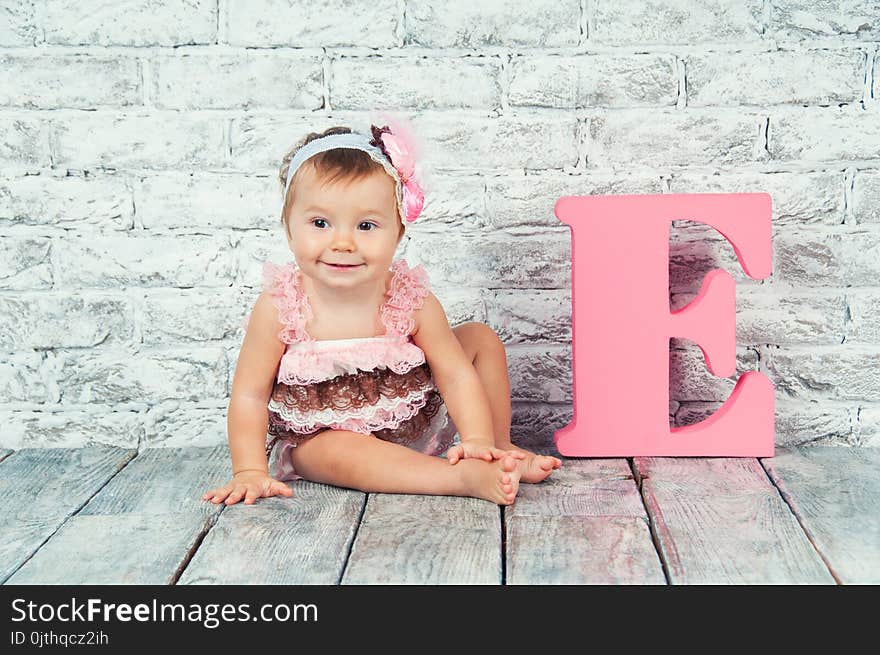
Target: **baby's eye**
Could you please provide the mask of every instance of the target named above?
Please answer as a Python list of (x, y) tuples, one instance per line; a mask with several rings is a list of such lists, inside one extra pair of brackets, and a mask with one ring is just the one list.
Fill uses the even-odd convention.
[(323, 227), (322, 225), (318, 225), (319, 221), (321, 223), (326, 223), (326, 220), (322, 218), (316, 218), (311, 221), (312, 225), (313, 223), (317, 227)]
[(374, 227), (378, 227), (375, 223), (368, 221), (362, 221), (359, 226), (360, 227), (365, 226), (363, 225), (371, 226), (373, 227), (366, 228), (364, 231), (371, 231)]

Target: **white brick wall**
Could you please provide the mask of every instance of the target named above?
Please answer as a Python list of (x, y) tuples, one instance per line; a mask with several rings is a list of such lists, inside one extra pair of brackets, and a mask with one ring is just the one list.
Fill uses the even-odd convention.
[(345, 123), (363, 129), (375, 110), (390, 109), (411, 118), (424, 140), (429, 198), (424, 218), (410, 227), (399, 254), (427, 267), (452, 323), (488, 321), (508, 345), (516, 435), (528, 443), (546, 443), (571, 418), (570, 233), (551, 213), (556, 197), (569, 194), (725, 192), (767, 191), (774, 200), (774, 275), (762, 282), (746, 278), (724, 238), (701, 225), (680, 221), (672, 229), (670, 297), (674, 309), (692, 300), (708, 270), (721, 266), (737, 279), (737, 375), (723, 380), (708, 373), (695, 346), (673, 339), (670, 416), (678, 426), (700, 420), (721, 406), (741, 372), (757, 369), (770, 376), (777, 388), (777, 442), (880, 446), (880, 4), (877, 0), (655, 0), (648, 5), (634, 0), (377, 0), (369, 3), (334, 0), (8, 0), (0, 5), (0, 429), (0, 448), (101, 443), (154, 446), (223, 443), (229, 389), (242, 334), (237, 324), (257, 295), (262, 261), (290, 258), (278, 224), (277, 166), (283, 152), (306, 132)]

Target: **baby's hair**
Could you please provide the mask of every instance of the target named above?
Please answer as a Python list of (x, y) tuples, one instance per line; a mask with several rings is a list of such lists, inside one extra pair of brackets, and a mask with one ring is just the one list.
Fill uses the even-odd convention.
[[(293, 203), (295, 182), (302, 168), (307, 165), (312, 165), (324, 183), (331, 183), (337, 180), (354, 181), (364, 178), (377, 171), (387, 174), (381, 164), (377, 163), (365, 151), (349, 148), (333, 148), (319, 153), (309, 158), (295, 174), (282, 205), (281, 222), (286, 234), (290, 235), (288, 220), (290, 208)], [(353, 132), (350, 128), (342, 126), (329, 127), (322, 133), (310, 132), (283, 156), (279, 177), (283, 191), (286, 182), (290, 163), (297, 151), (313, 140), (333, 134), (344, 134)], [(400, 222), (399, 235), (403, 234), (405, 230), (404, 224)]]

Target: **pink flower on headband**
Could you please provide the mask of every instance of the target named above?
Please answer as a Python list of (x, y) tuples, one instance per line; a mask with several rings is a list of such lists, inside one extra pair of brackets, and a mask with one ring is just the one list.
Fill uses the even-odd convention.
[(370, 125), (373, 136), (372, 143), (378, 147), (386, 154), (397, 171), (403, 186), (403, 198), (406, 214), (405, 218), (407, 222), (414, 222), (422, 211), (424, 204), (424, 193), (415, 176), (415, 160), (418, 155), (416, 143), (408, 129), (400, 122), (386, 115), (384, 119), (391, 123), (391, 127), (386, 126), (380, 127)]

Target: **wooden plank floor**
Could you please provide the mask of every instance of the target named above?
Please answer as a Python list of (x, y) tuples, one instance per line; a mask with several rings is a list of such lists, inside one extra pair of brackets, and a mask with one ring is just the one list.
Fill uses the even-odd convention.
[(880, 582), (880, 449), (830, 447), (778, 448), (776, 458), (692, 458), (566, 459), (563, 467), (541, 485), (522, 485), (515, 505), (504, 508), (472, 498), (365, 493), (302, 481), (290, 483), (295, 496), (260, 499), (253, 505), (215, 505), (201, 501), (201, 493), (228, 480), (229, 462), (227, 447), (128, 449), (94, 445), (90, 448), (0, 450), (0, 564), (0, 580), (5, 584), (503, 584), (867, 584)]

